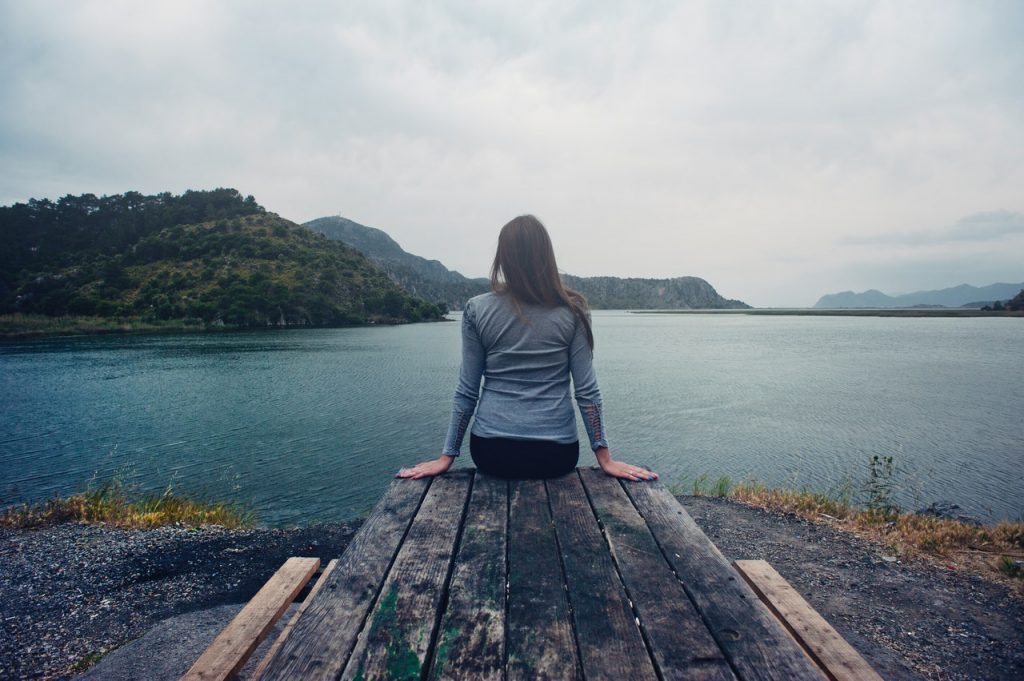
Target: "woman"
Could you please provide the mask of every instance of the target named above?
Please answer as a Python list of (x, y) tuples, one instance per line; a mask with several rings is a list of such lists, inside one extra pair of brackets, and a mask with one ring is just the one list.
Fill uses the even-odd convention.
[[(566, 474), (576, 467), (580, 450), (569, 388), (571, 375), (576, 400), (595, 456), (605, 474), (632, 480), (654, 480), (658, 475), (641, 467), (613, 460), (606, 440), (601, 409), (601, 399), (592, 365), (593, 335), (585, 299), (578, 293), (564, 287), (559, 276), (549, 235), (538, 219), (528, 215), (515, 218), (502, 228), (491, 273), (491, 292), (470, 299), (465, 306), (462, 321), (463, 359), (446, 442), (440, 457), (400, 471), (396, 477), (416, 479), (445, 473), (459, 454), (470, 419), (476, 411), (470, 442), (471, 457), (480, 471), (503, 478), (546, 478)], [(480, 397), (481, 376), (485, 380)]]

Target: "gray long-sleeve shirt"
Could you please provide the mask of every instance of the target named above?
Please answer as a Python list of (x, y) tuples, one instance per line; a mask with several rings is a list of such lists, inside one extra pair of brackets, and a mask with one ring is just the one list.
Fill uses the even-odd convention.
[(457, 456), (471, 418), (476, 411), (472, 432), (478, 436), (571, 443), (579, 439), (570, 394), (570, 378), (592, 449), (607, 446), (601, 409), (601, 398), (592, 364), (592, 352), (588, 346), (584, 329), (570, 309), (563, 306), (551, 308), (533, 305), (520, 305), (518, 311), (509, 296), (491, 292), (471, 298), (465, 305), (462, 322), (462, 363), (443, 454)]

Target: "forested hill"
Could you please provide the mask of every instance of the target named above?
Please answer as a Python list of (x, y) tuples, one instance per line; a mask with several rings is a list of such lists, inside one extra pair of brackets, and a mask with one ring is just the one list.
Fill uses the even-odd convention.
[(372, 260), (393, 280), (410, 293), (447, 306), (451, 309), (460, 309), (469, 298), (489, 290), (489, 281), (485, 279), (470, 279), (457, 272), (449, 270), (439, 261), (427, 259), (407, 252), (384, 231), (363, 225), (339, 216), (330, 216), (303, 223), (306, 227), (354, 247)]
[(294, 325), (332, 326), (373, 322), (414, 321), (440, 318), (444, 311), (437, 305), (409, 296), (356, 250), (265, 211), (251, 196), (244, 197), (232, 188), (148, 196), (133, 192), (98, 198), (93, 195), (67, 196), (57, 201), (35, 200), (0, 208), (0, 313), (31, 313), (52, 316), (72, 315), (239, 326)]
[(605, 277), (577, 277), (570, 275), (561, 275), (565, 284), (583, 294), (593, 309), (745, 309), (751, 307), (742, 301), (723, 298), (705, 279), (687, 276), (665, 279)]
[[(394, 280), (410, 292), (436, 302), (443, 302), (453, 309), (460, 309), (468, 298), (490, 289), (488, 279), (470, 279), (447, 269), (440, 261), (426, 259), (406, 252), (387, 233), (338, 216), (330, 216), (303, 223), (308, 227), (355, 247), (374, 261)], [(598, 277), (582, 278), (563, 274), (564, 283), (585, 295), (593, 309), (725, 309), (750, 307), (741, 301), (725, 299), (705, 280), (694, 277), (680, 277), (669, 279)]]

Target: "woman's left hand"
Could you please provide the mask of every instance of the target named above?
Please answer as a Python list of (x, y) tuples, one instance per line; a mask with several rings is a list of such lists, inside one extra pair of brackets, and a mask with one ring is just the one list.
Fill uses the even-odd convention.
[(450, 467), (455, 458), (451, 456), (443, 454), (437, 459), (420, 463), (410, 468), (402, 469), (396, 474), (395, 478), (404, 478), (417, 479), (439, 475), (445, 473)]

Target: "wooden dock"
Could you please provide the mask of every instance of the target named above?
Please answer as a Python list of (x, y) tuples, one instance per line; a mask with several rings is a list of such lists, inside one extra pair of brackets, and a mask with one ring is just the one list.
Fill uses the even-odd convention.
[[(340, 559), (332, 561), (257, 671), (261, 679), (525, 679), (649, 679), (823, 679), (827, 677), (660, 482), (620, 482), (595, 469), (581, 469), (561, 478), (543, 481), (506, 481), (468, 470), (457, 470), (433, 479), (394, 481)], [(224, 678), (240, 665), (227, 650), (242, 638), (228, 628), (185, 678)], [(306, 575), (317, 566), (297, 562), (283, 569), (265, 589), (284, 594), (294, 591), (295, 576)], [(237, 619), (260, 637), (277, 606), (258, 608), (259, 595)]]

